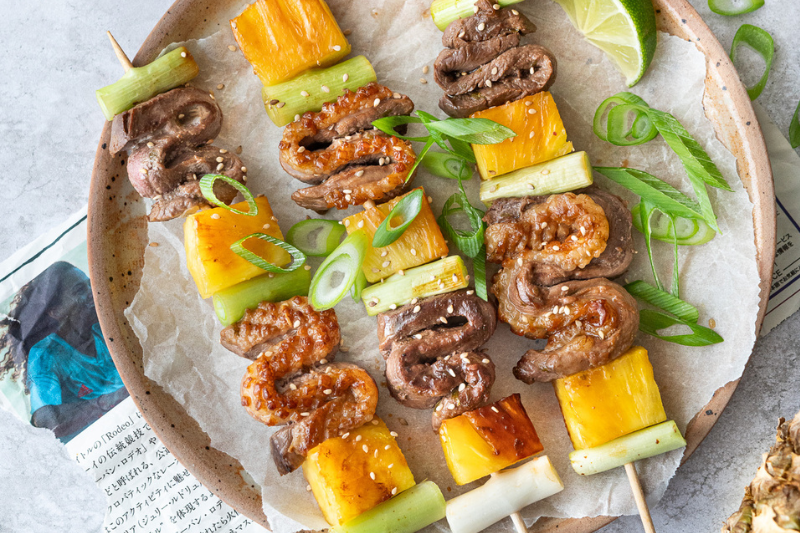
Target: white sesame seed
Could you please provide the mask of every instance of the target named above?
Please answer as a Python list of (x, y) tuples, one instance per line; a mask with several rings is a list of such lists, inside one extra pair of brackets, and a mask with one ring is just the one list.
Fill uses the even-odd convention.
[(566, 286), (562, 286), (561, 289), (562, 292), (565, 292), (569, 290), (570, 289)]
[(342, 78), (343, 80), (343, 82), (347, 82), (349, 79), (349, 74), (347, 73), (345, 73)]
[(187, 56), (186, 52), (181, 52), (181, 54), (180, 54), (182, 58), (186, 58)]
[(350, 434), (351, 433), (347, 432), (341, 436), (342, 439), (346, 439)]
[(416, 249), (412, 248), (410, 251), (413, 256), (416, 256), (417, 254), (417, 253)]
[(397, 494), (397, 487), (393, 487), (391, 491), (391, 493), (393, 496)]
[(380, 269), (373, 267), (372, 270), (373, 273), (377, 273), (380, 272)]
[(485, 82), (485, 86), (488, 87), (492, 87), (492, 83), (490, 79), (489, 81), (488, 78)]
[(335, 45), (332, 47), (334, 51), (339, 51), (341, 50), (341, 46), (339, 45)]
[(309, 493), (310, 491), (311, 493), (312, 489), (310, 485), (308, 485), (307, 484), (306, 489)]
[(386, 257), (388, 255), (388, 251), (387, 250), (383, 250), (380, 255), (382, 256), (380, 257)]
[(560, 247), (557, 245), (556, 245), (551, 248), (555, 251), (560, 251)]
[(364, 175), (364, 170), (360, 170), (355, 173), (356, 178), (357, 177), (360, 177)]
[(413, 298), (410, 303), (412, 304), (412, 305), (417, 303), (418, 302), (418, 298)]
[(380, 103), (381, 102), (380, 98), (375, 98), (375, 100), (373, 102), (373, 107), (377, 107)]
[(362, 436), (361, 435), (357, 435), (355, 441), (358, 442), (362, 440)]
[(465, 293), (468, 295), (473, 295), (474, 293), (474, 291), (473, 290), (469, 290)]
[(311, 268), (310, 265), (306, 264), (305, 266), (304, 264), (304, 268), (306, 271), (310, 271)]
[(420, 78), (419, 82), (422, 84), (427, 84), (427, 80), (423, 78)]
[(403, 96), (396, 92), (394, 93), (393, 94), (393, 98), (396, 99), (401, 99), (402, 97)]
[(447, 318), (445, 317), (440, 317), (439, 319), (443, 324), (447, 324)]
[(527, 186), (530, 190), (535, 190), (535, 186), (531, 183), (528, 183)]
[(243, 166), (242, 165), (241, 170), (243, 173), (247, 173), (247, 167)]
[(563, 311), (565, 315), (570, 315), (571, 313), (571, 309), (565, 306), (563, 307)]
[(501, 6), (499, 4), (495, 4), (494, 3), (493, 8), (495, 11), (499, 10)]
[(541, 172), (542, 175), (548, 175), (550, 174), (550, 170), (548, 169), (543, 169)]
[(217, 157), (215, 161), (219, 163), (224, 162), (224, 158), (222, 157)]
[(463, 38), (465, 35), (465, 31), (462, 30), (458, 35), (458, 38)]
[(209, 217), (215, 220), (216, 220), (220, 219), (220, 215), (216, 213), (214, 213)]
[(345, 194), (345, 199), (348, 203), (349, 202), (352, 200), (352, 196), (349, 194)]
[(413, 312), (416, 313), (420, 312), (421, 309), (419, 305), (418, 305), (413, 308)]
[(303, 417), (305, 417), (309, 416), (309, 412), (302, 412), (299, 414)]
[(298, 328), (300, 326), (301, 322), (299, 319), (294, 321), (293, 326), (294, 328)]
[(443, 404), (441, 403), (439, 403), (436, 408), (436, 411), (441, 411), (443, 407)]
[(494, 184), (490, 189), (490, 192), (496, 192), (498, 188), (498, 185)]
[(536, 113), (536, 109), (532, 108), (528, 109), (528, 114), (532, 115)]
[(448, 372), (452, 377), (456, 377), (455, 372), (450, 368), (448, 368)]
[(458, 388), (458, 391), (461, 392), (465, 390), (466, 386), (466, 384), (465, 383), (461, 383)]
[(391, 303), (389, 307), (391, 310), (395, 310), (397, 309), (397, 305), (393, 303), (392, 304)]
[(429, 67), (428, 65), (424, 65), (422, 69), (423, 74), (428, 74), (429, 72)]
[(422, 339), (422, 335), (420, 334), (415, 334), (414, 337), (415, 338), (419, 340), (420, 339)]
[(515, 16), (519, 16), (519, 12), (517, 10), (513, 9), (511, 10), (513, 15)]
[(491, 409), (493, 411), (496, 413), (499, 413), (499, 410), (494, 406), (492, 406)]
[(345, 219), (344, 222), (344, 226), (346, 227), (350, 225), (350, 221), (349, 219)]
[(379, 451), (380, 450), (376, 449), (374, 451), (374, 457), (377, 458), (378, 456)]
[(306, 148), (302, 146), (300, 146), (297, 151), (298, 153), (302, 153), (306, 151)]
[(231, 51), (236, 51), (236, 47), (232, 45), (229, 45), (228, 48)]
[(582, 235), (586, 235), (586, 231), (585, 227), (581, 226), (580, 229)]
[(498, 72), (498, 68), (496, 67), (494, 67), (491, 72), (492, 75), (496, 75)]
[(326, 85), (322, 85), (321, 88), (322, 91), (326, 93), (330, 93), (330, 90)]
[(362, 449), (365, 453), (369, 453), (368, 451), (369, 449), (367, 445), (365, 443), (363, 446), (362, 444)]
[(153, 148), (155, 146), (153, 142), (148, 142), (147, 145), (148, 147)]
[(479, 9), (477, 5), (473, 8), (474, 13), (478, 13)]
[(140, 171), (141, 174), (146, 175), (148, 173), (147, 169), (143, 168), (141, 168)]
[(297, 390), (297, 386), (293, 383), (292, 382), (289, 386), (290, 389), (293, 390)]
[(521, 266), (523, 265), (523, 261), (521, 257), (517, 259), (517, 264)]
[(296, 114), (294, 118), (295, 123), (296, 122), (299, 121), (301, 117), (300, 114)]
[(485, 28), (485, 23), (481, 22), (477, 27), (478, 32), (479, 31), (483, 31)]
[(485, 359), (482, 359), (482, 363), (485, 364), (489, 364), (490, 362), (491, 361), (487, 358), (483, 358)]
[(310, 94), (306, 91), (304, 90), (299, 94), (304, 97), (308, 97), (309, 95)]
[(219, 163), (216, 168), (217, 171), (219, 171), (223, 169), (224, 167), (224, 163)]
[(469, 355), (467, 352), (463, 352), (460, 354), (460, 358), (463, 360), (468, 361), (469, 357)]
[(365, 224), (364, 220), (360, 220), (357, 225), (357, 228), (363, 228)]
[(382, 263), (382, 268), (387, 268), (391, 263), (390, 261), (386, 261)]
[(390, 431), (390, 436), (395, 437), (395, 438), (399, 435), (396, 432), (392, 431)]
[(393, 467), (393, 463), (392, 463), (388, 465), (387, 468), (390, 469)]

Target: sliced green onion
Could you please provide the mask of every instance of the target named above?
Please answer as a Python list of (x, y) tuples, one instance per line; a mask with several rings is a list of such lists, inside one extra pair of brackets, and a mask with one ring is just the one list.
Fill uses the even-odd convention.
[[(306, 258), (302, 252), (293, 246), (272, 236), (262, 233), (254, 233), (244, 237), (229, 247), (232, 251), (247, 261), (264, 270), (273, 273), (287, 273), (296, 270), (305, 264)], [(243, 243), (252, 238), (256, 238), (278, 246), (288, 252), (292, 258), (292, 262), (288, 268), (283, 268), (267, 261), (260, 256), (245, 248)]]
[[(640, 311), (640, 331), (662, 340), (686, 346), (706, 346), (723, 342), (724, 339), (717, 333), (711, 329), (703, 326), (673, 317), (661, 312), (646, 309)], [(692, 331), (691, 335), (684, 334), (680, 335), (663, 336), (658, 333), (659, 331), (676, 325), (681, 325), (689, 327)]]
[(495, 144), (516, 136), (515, 132), (509, 128), (492, 120), (480, 118), (471, 119), (469, 118), (447, 118), (449, 119), (427, 123), (426, 127), (429, 131), (433, 130), (447, 136), (467, 143), (480, 145)]
[[(424, 194), (422, 189), (416, 189), (403, 197), (393, 208), (376, 230), (373, 238), (372, 245), (375, 249), (388, 246), (397, 240), (413, 222), (421, 210)], [(392, 222), (398, 217), (402, 220), (400, 224), (396, 226), (392, 226)]]
[[(227, 176), (219, 174), (205, 174), (199, 182), (200, 190), (206, 200), (217, 206), (228, 210), (234, 213), (247, 216), (255, 216), (258, 212), (258, 207), (252, 194), (245, 185)], [(248, 205), (248, 211), (246, 212), (233, 208), (218, 199), (213, 190), (215, 182), (219, 180), (224, 182), (233, 187), (243, 195)]]
[(178, 47), (145, 66), (130, 68), (117, 82), (96, 91), (96, 97), (105, 116), (109, 121), (113, 120), (114, 116), (130, 109), (139, 103), (144, 102), (161, 93), (180, 86), (184, 85), (198, 75), (199, 67), (188, 50), (184, 47)]
[(756, 100), (763, 90), (767, 82), (771, 68), (774, 55), (774, 41), (771, 35), (766, 31), (759, 27), (748, 24), (743, 24), (736, 33), (733, 40), (730, 57), (735, 64), (738, 50), (741, 45), (747, 45), (760, 55), (765, 60), (765, 70), (759, 81), (753, 87), (747, 87), (748, 94), (752, 100)]
[(626, 464), (681, 448), (687, 446), (685, 441), (674, 421), (668, 421), (628, 434), (596, 447), (571, 452), (569, 456), (573, 469), (580, 475), (591, 475), (617, 468)]
[[(474, 13), (474, 7), (477, 0), (434, 0), (430, 8), (431, 16), (438, 29), (444, 31), (450, 23), (457, 19), (471, 17)], [(504, 7), (522, 2), (524, 0), (497, 0), (497, 4)]]
[(741, 15), (752, 12), (760, 8), (765, 4), (765, 0), (709, 0), (708, 5), (712, 12), (720, 15), (731, 16)]
[(383, 283), (378, 283), (365, 288), (361, 295), (368, 315), (373, 316), (386, 311), (394, 307), (401, 307), (416, 298), (422, 298), (454, 291), (468, 286), (468, 279), (467, 272), (462, 259), (458, 256), (449, 256), (439, 260), (417, 267), (405, 270), (403, 275), (397, 273), (385, 279)]
[(318, 310), (325, 310), (333, 307), (344, 297), (356, 281), (364, 260), (369, 241), (366, 232), (362, 229), (351, 234), (325, 259), (316, 272), (312, 280), (309, 292), (309, 297), (314, 308)]
[(404, 140), (420, 142), (426, 142), (429, 138), (429, 136), (417, 137), (402, 135), (396, 131), (396, 127), (404, 125), (424, 123), (421, 118), (408, 116), (390, 116), (376, 120), (372, 122), (373, 127), (387, 134)]
[(519, 169), (499, 177), (482, 182), (480, 186), (480, 200), (488, 206), (500, 198), (512, 197), (535, 196), (562, 193), (589, 186), (593, 183), (592, 168), (586, 152), (575, 152), (535, 165)]
[[(715, 237), (716, 233), (704, 220), (696, 218), (670, 217), (658, 210), (651, 214), (650, 223), (650, 232), (653, 238), (666, 242), (675, 242), (679, 245), (699, 245), (707, 243)], [(637, 204), (632, 210), (634, 228), (643, 233), (645, 232), (641, 224), (641, 204)]]
[[(469, 257), (474, 258), (479, 255), (484, 243), (484, 224), (482, 220), (484, 212), (471, 205), (461, 183), (459, 181), (459, 191), (447, 199), (443, 205), (442, 212), (437, 221), (445, 236), (458, 247), (460, 251)], [(467, 231), (454, 228), (448, 218), (459, 214), (465, 214), (471, 229)]]
[(256, 308), (260, 302), (267, 301), (274, 302), (286, 300), (294, 296), (308, 294), (311, 277), (310, 271), (303, 269), (297, 269), (291, 272), (282, 274), (265, 274), (217, 292), (213, 295), (213, 303), (216, 314), (221, 324), (227, 326), (240, 320), (247, 309)]
[(359, 269), (356, 279), (350, 290), (351, 296), (354, 302), (358, 302), (361, 298), (362, 293), (364, 289), (368, 286), (368, 281), (365, 275), (361, 269)]
[(621, 92), (608, 98), (601, 103), (596, 112), (593, 121), (593, 129), (596, 136), (618, 146), (629, 146), (643, 144), (658, 136), (658, 132), (649, 117), (648, 113), (649, 107), (643, 99), (629, 92)]
[(641, 280), (637, 280), (626, 285), (624, 287), (631, 295), (638, 299), (674, 315), (685, 321), (696, 323), (699, 317), (699, 312), (697, 308), (686, 302)]
[(800, 104), (799, 102), (789, 127), (789, 140), (792, 148), (797, 148), (800, 144)]
[(468, 164), (463, 158), (447, 153), (429, 151), (422, 160), (421, 165), (432, 174), (443, 178), (461, 180), (468, 180), (472, 178), (473, 173)]
[(486, 277), (486, 250), (485, 245), (482, 246), (480, 251), (473, 259), (473, 270), (475, 281), (476, 294), (485, 301), (488, 301), (488, 297)]
[(436, 484), (431, 481), (425, 481), (408, 489), (341, 525), (332, 527), (331, 533), (414, 533), (444, 518), (446, 506), (444, 497)]
[(357, 56), (330, 67), (310, 69), (290, 80), (262, 89), (262, 96), (268, 115), (276, 126), (282, 127), (293, 121), (295, 116), (310, 111), (320, 111), (324, 103), (335, 100), (347, 89), (355, 92), (361, 87), (377, 80), (375, 72), (368, 59), (363, 56)]
[(341, 238), (347, 231), (340, 222), (320, 219), (309, 219), (294, 224), (287, 233), (286, 241), (297, 248), (308, 256), (313, 256), (317, 257), (329, 255), (339, 244)]

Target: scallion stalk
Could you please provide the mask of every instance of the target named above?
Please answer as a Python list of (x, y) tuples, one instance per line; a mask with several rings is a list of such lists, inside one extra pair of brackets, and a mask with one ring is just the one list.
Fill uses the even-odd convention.
[(342, 525), (331, 528), (331, 533), (414, 533), (440, 520), (445, 517), (446, 504), (441, 491), (436, 484), (431, 481), (426, 481), (410, 488), (354, 518)]
[[(647, 309), (640, 310), (640, 321), (639, 330), (644, 333), (665, 341), (685, 346), (706, 346), (723, 342), (724, 340), (720, 335), (710, 328), (658, 311)], [(693, 332), (690, 334), (668, 335), (660, 335), (659, 331), (664, 330), (677, 325), (686, 326)]]
[(288, 230), (286, 241), (300, 250), (308, 256), (320, 257), (329, 255), (338, 246), (342, 236), (347, 232), (341, 222), (321, 219), (308, 219), (295, 224)]
[[(379, 248), (389, 246), (402, 236), (405, 231), (413, 222), (420, 212), (424, 196), (423, 190), (419, 188), (406, 195), (395, 205), (376, 230), (373, 238), (372, 245), (375, 248)], [(398, 226), (392, 226), (393, 221), (399, 217), (401, 221)]]
[(626, 291), (636, 298), (665, 311), (666, 311), (684, 320), (696, 323), (699, 317), (699, 312), (697, 308), (681, 299), (665, 291), (663, 291), (641, 280), (637, 280), (627, 284), (624, 287)]
[(273, 302), (286, 300), (294, 296), (307, 294), (311, 278), (310, 271), (301, 268), (284, 274), (266, 274), (238, 284), (213, 294), (213, 303), (216, 314), (221, 324), (227, 326), (241, 319), (247, 309), (255, 308), (263, 301)]
[(674, 421), (667, 421), (621, 437), (599, 446), (587, 449), (572, 451), (569, 456), (573, 469), (580, 475), (591, 475), (610, 470), (638, 460), (662, 454), (686, 446), (686, 442)]
[(480, 189), (480, 199), (484, 204), (490, 205), (499, 198), (557, 194), (589, 186), (593, 183), (592, 168), (586, 152), (574, 152), (549, 161), (517, 170), (497, 178), (482, 182)]
[(351, 296), (354, 302), (358, 302), (361, 298), (362, 293), (364, 289), (368, 286), (368, 281), (365, 275), (362, 270), (359, 270), (355, 281), (350, 290)]
[(462, 259), (458, 256), (449, 256), (428, 264), (406, 270), (401, 274), (397, 273), (385, 279), (383, 283), (374, 284), (364, 289), (361, 295), (368, 315), (373, 316), (391, 309), (392, 306), (399, 307), (408, 303), (417, 298), (422, 298), (454, 291), (468, 287), (467, 271)]
[(365, 230), (359, 230), (349, 235), (325, 260), (316, 272), (311, 282), (309, 297), (313, 307), (318, 310), (325, 310), (333, 307), (345, 296), (356, 281), (364, 260), (368, 243), (368, 238)]
[(730, 58), (736, 64), (736, 58), (738, 54), (738, 50), (741, 45), (747, 45), (760, 55), (765, 62), (765, 70), (758, 82), (753, 87), (747, 87), (748, 94), (752, 100), (756, 100), (763, 90), (767, 82), (771, 68), (775, 50), (773, 38), (768, 32), (761, 28), (750, 24), (743, 24), (735, 34), (731, 48)]
[(800, 104), (799, 102), (789, 127), (789, 140), (792, 147), (796, 149), (800, 144)]
[(262, 96), (268, 115), (276, 126), (282, 127), (295, 120), (295, 117), (309, 111), (320, 111), (324, 103), (335, 100), (347, 89), (355, 92), (359, 88), (371, 82), (378, 81), (370, 61), (365, 56), (357, 56), (330, 67), (311, 69), (288, 81), (271, 86), (262, 88)]
[(429, 151), (421, 161), (421, 165), (430, 173), (443, 178), (461, 180), (468, 180), (472, 178), (473, 173), (467, 161), (463, 158), (447, 153), (435, 151)]
[(740, 15), (752, 12), (760, 8), (765, 4), (765, 0), (709, 0), (708, 5), (712, 12), (722, 15), (729, 16), (733, 16)]
[(146, 66), (130, 68), (117, 82), (96, 91), (96, 98), (107, 120), (112, 121), (114, 116), (130, 109), (139, 103), (146, 101), (163, 92), (184, 85), (198, 75), (199, 67), (188, 50), (184, 47), (179, 47), (164, 55)]
[[(662, 241), (672, 243), (676, 241), (678, 245), (699, 245), (707, 243), (715, 237), (716, 233), (704, 220), (697, 218), (674, 217), (674, 219), (658, 210), (651, 213), (650, 226), (650, 233), (652, 237)], [(645, 233), (641, 222), (641, 204), (637, 204), (632, 210), (633, 224), (639, 232)]]
[[(476, 0), (434, 0), (430, 9), (432, 18), (435, 24), (440, 30), (444, 31), (448, 25), (456, 19), (469, 17), (473, 15)], [(522, 2), (522, 0), (497, 0), (497, 4), (504, 7)]]
[[(245, 185), (227, 176), (219, 174), (205, 174), (199, 182), (200, 190), (205, 199), (214, 205), (225, 209), (237, 214), (248, 216), (256, 216), (258, 213), (258, 206), (252, 194)], [(248, 205), (248, 211), (246, 212), (233, 208), (218, 199), (214, 192), (214, 185), (216, 181), (222, 181), (233, 187), (242, 194)]]

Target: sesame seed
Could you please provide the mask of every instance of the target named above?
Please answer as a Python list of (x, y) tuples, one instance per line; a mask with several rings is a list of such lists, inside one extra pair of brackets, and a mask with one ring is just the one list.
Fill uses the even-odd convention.
[(413, 312), (416, 313), (420, 312), (421, 308), (419, 305), (418, 305), (413, 308)]
[(141, 168), (140, 171), (141, 174), (146, 175), (148, 172), (148, 170), (144, 168)]
[(352, 200), (352, 196), (349, 194), (345, 194), (345, 198), (347, 202), (350, 202)]
[(334, 51), (339, 51), (341, 50), (341, 46), (339, 45), (335, 45), (332, 47)]
[(495, 413), (499, 413), (499, 410), (494, 406), (491, 407), (491, 408)]
[(223, 169), (224, 167), (224, 163), (219, 163), (216, 168), (217, 171), (219, 171)]
[(307, 491), (310, 492), (311, 492), (312, 489), (310, 485), (307, 485), (306, 488)]
[(380, 450), (376, 449), (374, 451), (374, 457), (377, 458), (378, 456), (379, 451)]
[(542, 222), (541, 226), (542, 228), (546, 228), (548, 226), (548, 222), (544, 221), (546, 222)]
[(492, 87), (492, 83), (490, 79), (489, 81), (488, 78), (485, 82), (485, 86), (488, 87)]
[(302, 153), (306, 151), (306, 148), (304, 146), (300, 146), (297, 151), (298, 153)]
[(304, 265), (304, 269), (307, 271), (310, 271), (311, 268), (310, 265), (306, 265), (308, 264)]
[(217, 157), (215, 161), (219, 163), (224, 162), (224, 158), (222, 157)]
[(523, 265), (523, 261), (521, 257), (517, 259), (517, 264), (521, 266)]
[(349, 75), (348, 73), (344, 73), (342, 78), (345, 83), (349, 80)]
[(479, 9), (477, 5), (473, 8), (474, 13), (478, 13)]
[(410, 303), (412, 304), (412, 305), (417, 303), (418, 302), (418, 298), (413, 298)]
[(365, 453), (369, 453), (369, 449), (367, 445), (365, 443), (363, 446), (362, 444), (362, 449)]
[(187, 56), (186, 52), (181, 52), (181, 54), (180, 54), (182, 58), (186, 58)]
[(419, 340), (420, 339), (422, 339), (422, 335), (420, 334), (415, 334), (414, 337), (415, 338)]
[(572, 241), (577, 242), (578, 240), (578, 239), (577, 235), (572, 235), (571, 238)]
[(530, 190), (535, 190), (535, 186), (531, 183), (528, 183), (527, 185)]
[(297, 390), (297, 386), (293, 383), (292, 382), (289, 386), (290, 389), (293, 390)]
[(387, 268), (391, 263), (390, 261), (386, 261), (382, 263), (382, 268)]
[(373, 273), (377, 273), (380, 272), (380, 269), (373, 267), (372, 270)]
[(387, 250), (383, 250), (380, 255), (382, 256), (380, 257), (386, 257), (388, 255), (388, 251)]
[(236, 51), (236, 47), (232, 45), (229, 45), (228, 48), (231, 51)]
[(482, 22), (478, 25), (477, 30), (479, 31), (483, 31), (485, 28), (485, 23)]
[(569, 290), (570, 289), (566, 286), (562, 286), (561, 289), (562, 292), (565, 292)]
[(474, 290), (469, 290), (465, 293), (468, 295), (472, 295), (474, 294)]
[(157, 247), (161, 245), (157, 242), (152, 242), (148, 244), (150, 245), (148, 246), (153, 247)]
[(442, 323), (447, 324), (447, 318), (445, 317), (440, 317), (439, 319)]
[(396, 99), (401, 99), (402, 97), (403, 96), (396, 92), (394, 93), (393, 94), (393, 98)]
[(556, 245), (552, 247), (553, 251), (560, 251), (560, 247), (557, 245)]
[(342, 439), (346, 439), (350, 434), (351, 433), (348, 432), (344, 433), (341, 437)]
[(309, 412), (302, 412), (299, 414), (303, 417), (305, 417), (309, 416)]
[(346, 227), (350, 225), (350, 221), (349, 219), (345, 219), (344, 222), (344, 226)]
[(405, 274), (404, 270), (400, 269), (397, 273), (402, 276), (406, 275)]
[(343, 32), (344, 35), (347, 36), (351, 35), (352, 31), (351, 29), (345, 29)]
[(518, 10), (512, 9), (512, 13), (514, 16), (518, 16), (519, 14)]
[(496, 75), (498, 72), (498, 68), (496, 67), (494, 67), (491, 72), (493, 74), (491, 75)]
[(294, 328), (298, 328), (302, 322), (298, 319), (294, 321), (293, 326)]
[(360, 220), (357, 225), (357, 228), (363, 228), (365, 224), (364, 220)]
[(356, 436), (356, 437), (355, 441), (358, 442), (362, 440), (362, 436), (360, 435)]
[(149, 148), (153, 148), (155, 146), (153, 142), (148, 142), (147, 145)]
[(310, 94), (306, 91), (304, 90), (299, 94), (304, 97), (308, 97), (309, 95)]
[(487, 358), (483, 358), (485, 359), (482, 359), (482, 363), (485, 364), (489, 364), (490, 362), (491, 361)]
[(543, 169), (541, 172), (542, 175), (548, 175), (550, 174), (550, 170), (548, 169)]
[(215, 97), (213, 93), (211, 92), (210, 91), (209, 95), (212, 100), (215, 100)]
[(714, 329), (716, 326), (716, 322), (714, 318), (710, 318), (708, 321), (708, 324), (711, 329)]
[(224, 84), (221, 84), (221, 83), (217, 85), (217, 89), (220, 90), (224, 88)]
[(216, 213), (214, 213), (209, 217), (215, 220), (216, 220), (220, 219), (220, 215)]
[(389, 306), (391, 310), (395, 310), (397, 309), (397, 305), (393, 303), (391, 304), (389, 305), (391, 306)]
[(465, 35), (465, 31), (462, 30), (458, 35), (458, 38), (463, 38)]
[(563, 307), (563, 311), (565, 315), (569, 315), (571, 314), (571, 310), (567, 307)]
[(300, 120), (300, 114), (296, 114), (294, 118), (295, 123), (296, 122)]
[(493, 7), (494, 10), (496, 11), (500, 9), (500, 5), (498, 4), (494, 4)]
[(421, 79), (419, 80), (421, 84), (427, 84), (427, 80), (423, 78), (419, 78)]
[(528, 114), (532, 115), (536, 113), (536, 109), (532, 108), (529, 108), (531, 109), (528, 109)]
[(356, 178), (357, 177), (360, 177), (364, 175), (364, 170), (360, 170), (355, 173)]
[(466, 386), (466, 384), (465, 383), (461, 383), (458, 388), (458, 391), (461, 392), (465, 390)]
[(396, 432), (392, 431), (390, 431), (390, 434), (391, 436), (396, 438), (399, 435)]
[(391, 469), (393, 467), (393, 463), (392, 463), (388, 465), (387, 468)]
[(397, 494), (397, 487), (393, 487), (391, 491), (392, 496)]
[(242, 165), (241, 170), (243, 173), (247, 173), (247, 167), (243, 166)]
[(330, 90), (326, 85), (322, 85), (321, 88), (322, 91), (326, 93), (330, 93)]
[(460, 354), (460, 358), (466, 361), (468, 361), (469, 357), (469, 354), (466, 352), (464, 352)]
[(436, 410), (437, 412), (442, 410), (443, 406), (443, 404), (441, 403), (439, 403), (436, 408)]
[(598, 330), (598, 336), (602, 339), (606, 338), (602, 330)]
[(417, 253), (416, 249), (412, 248), (410, 251), (413, 256), (416, 256), (417, 254)]
[(282, 101), (277, 104), (276, 103), (276, 107), (280, 109), (281, 108), (285, 106), (286, 102), (285, 102)]
[(498, 185), (494, 184), (490, 189), (490, 192), (496, 192), (498, 188)]
[(456, 377), (456, 375), (454, 371), (450, 368), (448, 368), (448, 372), (452, 377)]

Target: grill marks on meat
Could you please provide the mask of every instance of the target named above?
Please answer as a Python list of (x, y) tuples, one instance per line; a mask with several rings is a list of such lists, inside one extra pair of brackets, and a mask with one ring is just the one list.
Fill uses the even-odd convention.
[(302, 182), (313, 185), (295, 192), (291, 198), (302, 207), (323, 212), (332, 207), (344, 209), (352, 205), (360, 205), (369, 200), (380, 202), (386, 201), (404, 192), (408, 174), (416, 159), (411, 143), (373, 129), (371, 123), (382, 117), (410, 114), (415, 109), (410, 99), (376, 83), (371, 83), (353, 92), (346, 90), (336, 101), (325, 103), (319, 113), (308, 112), (285, 128), (283, 138), (279, 145), (281, 164), (285, 171)]
[(360, 366), (344, 363), (331, 363), (340, 342), (339, 326), (333, 309), (317, 313), (304, 297), (295, 297), (280, 303), (262, 302), (256, 309), (248, 310), (240, 321), (224, 329), (221, 334), (221, 343), (230, 350), (254, 361), (248, 367), (241, 385), (242, 404), (251, 416), (270, 426), (288, 425), (271, 436), (272, 458), (282, 476), (299, 467), (309, 451), (326, 439), (338, 436), (371, 420), (377, 407), (378, 391), (373, 379)]
[[(149, 221), (164, 221), (187, 214), (210, 205), (201, 194), (196, 180), (204, 174), (213, 173), (223, 174), (242, 183), (246, 181), (241, 160), (235, 155), (210, 144), (219, 132), (222, 124), (222, 111), (209, 93), (190, 87), (174, 89), (159, 95), (115, 117), (112, 124), (110, 151), (113, 156), (124, 150), (128, 155), (127, 169), (130, 182), (141, 196), (155, 200), (149, 215)], [(213, 190), (221, 201), (230, 204), (237, 194), (237, 190), (227, 184), (217, 181)]]
[(636, 301), (620, 286), (604, 278), (581, 281), (572, 281), (550, 287), (535, 286), (528, 264), (514, 264), (496, 273), (491, 290), (499, 299), (499, 319), (509, 324), (514, 333), (534, 339), (548, 339), (544, 350), (528, 350), (513, 370), (515, 377), (526, 383), (549, 381), (602, 365), (623, 354), (632, 344), (639, 326), (639, 315)]
[(479, 0), (476, 4), (478, 11), (471, 17), (454, 21), (446, 28), (442, 41), (446, 49), (441, 52), (434, 64), (434, 79), (445, 92), (439, 103), (440, 108), (452, 117), (466, 117), (475, 112), (522, 98), (548, 89), (555, 80), (557, 67), (555, 58), (546, 48), (531, 44), (519, 46), (521, 36), (534, 32), (536, 28), (526, 17), (511, 9), (494, 10), (492, 3), (487, 0)]
[(477, 351), (492, 335), (496, 327), (496, 310), (491, 304), (464, 290), (430, 297), (378, 315), (379, 348), (386, 361), (387, 384), (393, 397), (403, 405), (418, 409), (435, 408), (432, 419), (433, 428), (437, 431), (442, 421), (478, 407), (488, 401), (495, 376), (494, 365), (486, 355)]

